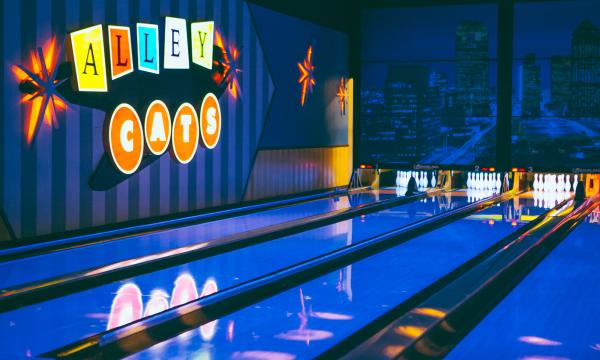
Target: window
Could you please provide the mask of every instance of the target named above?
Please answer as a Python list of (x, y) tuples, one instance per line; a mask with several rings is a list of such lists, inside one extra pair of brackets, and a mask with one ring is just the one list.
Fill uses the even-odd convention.
[(597, 167), (600, 162), (600, 6), (596, 0), (576, 0), (539, 3), (521, 3), (515, 5), (512, 118), (512, 161), (515, 166), (531, 166), (541, 169), (559, 168), (564, 169), (579, 167), (586, 168)]
[(494, 165), (496, 160), (497, 10), (497, 5), (479, 5), (475, 6), (449, 6), (414, 8), (368, 9), (363, 11), (360, 134), (359, 154), (360, 162), (394, 165), (415, 164), (469, 165), (473, 164)]

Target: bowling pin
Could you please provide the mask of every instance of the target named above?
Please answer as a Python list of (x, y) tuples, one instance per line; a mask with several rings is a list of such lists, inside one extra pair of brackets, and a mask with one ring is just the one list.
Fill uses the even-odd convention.
[[(482, 190), (487, 190), (489, 182), (488, 175), (487, 173), (483, 173), (482, 176)], [(482, 197), (484, 196), (482, 191)]]
[(400, 187), (402, 183), (401, 172), (399, 171), (397, 171), (396, 182), (395, 180), (396, 186), (396, 187)]
[(560, 174), (559, 176), (558, 174), (557, 188), (557, 192), (563, 192), (564, 188), (564, 174)]
[(437, 180), (436, 173), (434, 172), (432, 172), (431, 185), (432, 188), (435, 188), (437, 184)]
[(501, 185), (500, 174), (498, 173), (497, 172), (496, 177), (495, 189), (498, 191), (501, 189)]
[(536, 174), (538, 173), (534, 174), (534, 178), (533, 187), (534, 191), (537, 191), (538, 189), (539, 183), (538, 178), (538, 174)]
[(395, 190), (397, 197), (401, 197), (403, 194), (402, 188), (398, 187), (397, 186)]
[[(481, 190), (486, 190), (487, 186), (487, 181), (488, 181), (487, 177), (487, 173), (482, 173), (481, 176), (482, 180), (481, 181)], [(482, 191), (480, 196), (483, 197), (483, 193)]]
[(484, 190), (487, 188), (487, 173), (482, 173), (481, 189)]

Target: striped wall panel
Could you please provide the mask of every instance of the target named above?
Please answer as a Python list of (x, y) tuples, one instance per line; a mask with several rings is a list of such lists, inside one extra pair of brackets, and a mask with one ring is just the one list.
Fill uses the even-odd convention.
[(351, 169), (351, 146), (340, 147), (299, 149), (288, 149), (260, 150), (257, 156), (253, 171), (248, 185), (248, 189), (245, 196), (245, 200), (253, 200), (333, 187), (346, 185), (350, 179)]

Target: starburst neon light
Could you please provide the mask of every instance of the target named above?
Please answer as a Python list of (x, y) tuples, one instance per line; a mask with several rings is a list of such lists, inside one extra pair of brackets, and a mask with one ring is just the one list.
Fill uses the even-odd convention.
[(59, 110), (65, 110), (67, 107), (67, 102), (64, 97), (57, 92), (56, 88), (68, 79), (57, 80), (58, 60), (62, 57), (63, 47), (56, 53), (56, 38), (53, 36), (44, 48), (38, 46), (37, 51), (32, 51), (30, 60), (31, 64), (29, 68), (24, 65), (16, 65), (12, 67), (13, 72), (20, 83), (20, 89), (24, 94), (20, 102), (30, 104), (26, 118), (25, 130), (27, 145), (31, 144), (38, 132), (42, 121), (51, 126), (58, 127), (57, 114)]
[(302, 63), (297, 63), (300, 72), (300, 76), (297, 82), (302, 85), (301, 96), (301, 105), (304, 106), (306, 100), (307, 94), (312, 93), (316, 82), (314, 75), (314, 71), (315, 67), (312, 63), (312, 46), (309, 46), (307, 52), (306, 58), (304, 59)]
[(225, 82), (228, 84), (227, 89), (228, 94), (234, 99), (237, 99), (241, 97), (241, 90), (239, 82), (239, 78), (242, 72), (240, 68), (240, 52), (234, 44), (227, 44), (220, 32), (216, 31), (215, 34), (215, 45), (221, 49), (223, 53), (223, 60), (219, 65), (223, 66), (224, 71), (220, 82)]
[(340, 112), (342, 115), (345, 114), (346, 110), (347, 97), (348, 95), (347, 90), (346, 81), (344, 77), (340, 77), (340, 83), (338, 87), (337, 96), (339, 100), (340, 108)]

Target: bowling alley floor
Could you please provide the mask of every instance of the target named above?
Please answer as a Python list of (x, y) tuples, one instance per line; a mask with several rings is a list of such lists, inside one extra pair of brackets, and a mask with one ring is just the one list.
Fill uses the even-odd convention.
[(575, 204), (569, 192), (557, 197), (532, 191), (497, 194), (493, 191), (427, 189), (407, 197), (403, 189), (393, 188), (330, 193), (261, 205), (257, 208), (182, 221), (170, 226), (113, 236), (95, 236), (88, 242), (63, 240), (19, 251), (0, 250), (2, 291), (0, 295), (0, 355), (4, 358), (46, 357), (57, 358), (197, 358), (276, 359), (357, 357), (361, 358), (416, 357), (484, 358), (531, 357), (589, 358), (600, 354), (599, 326), (592, 319), (600, 316), (593, 302), (597, 294), (598, 272), (596, 240), (600, 218), (597, 197)]

